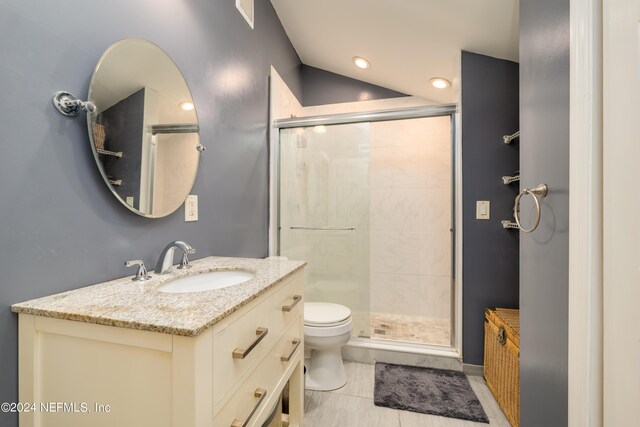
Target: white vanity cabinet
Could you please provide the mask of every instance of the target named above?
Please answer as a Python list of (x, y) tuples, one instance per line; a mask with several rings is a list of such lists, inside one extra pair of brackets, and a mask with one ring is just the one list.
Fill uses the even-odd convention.
[(289, 383), (289, 426), (301, 426), (303, 417), (303, 302), (304, 272), (299, 270), (203, 332), (193, 337), (74, 321), (19, 313), (19, 398), (21, 403), (35, 403), (34, 411), (20, 413), (20, 426), (72, 427), (99, 426), (163, 427), (224, 427), (261, 426), (278, 403), (284, 386)]

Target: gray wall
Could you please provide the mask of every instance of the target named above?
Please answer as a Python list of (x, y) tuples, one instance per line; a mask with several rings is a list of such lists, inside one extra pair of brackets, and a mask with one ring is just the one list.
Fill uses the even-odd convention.
[[(300, 97), (299, 61), (269, 1), (256, 1), (255, 31), (249, 28), (230, 0), (153, 1), (55, 2), (28, 0), (0, 0), (0, 93), (7, 102), (0, 102), (0, 201), (0, 402), (17, 401), (17, 316), (9, 312), (10, 304), (134, 273), (122, 267), (125, 260), (141, 258), (152, 267), (164, 245), (173, 239), (184, 239), (197, 249), (196, 258), (214, 255), (262, 257), (267, 255), (268, 191), (267, 125), (268, 119), (268, 75), (272, 63), (294, 91)], [(193, 193), (199, 195), (199, 223), (184, 223), (182, 208), (167, 218), (151, 220), (134, 215), (114, 199), (100, 177), (90, 150), (85, 118), (68, 119), (55, 112), (50, 102), (53, 92), (65, 89), (81, 97), (86, 96), (91, 75), (99, 57), (110, 44), (125, 37), (144, 37), (161, 46), (175, 61), (191, 86), (200, 121), (202, 142), (208, 147), (202, 158)], [(17, 416), (0, 413), (0, 426), (17, 425)]]
[(351, 102), (408, 96), (402, 93), (337, 74), (310, 66), (302, 65), (300, 70), (302, 78), (302, 106), (308, 106), (321, 105), (341, 102)]
[[(544, 183), (549, 184), (550, 194), (543, 200), (542, 219), (538, 230), (532, 234), (520, 236), (520, 270), (521, 342), (520, 356), (521, 376), (521, 419), (523, 427), (546, 426), (567, 426), (568, 301), (569, 165), (569, 0), (522, 0), (520, 4), (520, 91), (521, 155), (522, 186), (529, 187)], [(523, 209), (524, 220), (529, 225), (533, 216), (530, 201)]]
[[(517, 308), (519, 296), (518, 278), (519, 270), (519, 245), (518, 232), (514, 230), (504, 230), (501, 225), (502, 219), (512, 219), (513, 200), (519, 191), (517, 183), (506, 186), (501, 181), (502, 175), (511, 175), (519, 169), (519, 157), (518, 144), (504, 145), (502, 135), (515, 133), (519, 127), (519, 84), (517, 63), (468, 52), (462, 52), (462, 136), (463, 214), (463, 355), (465, 363), (483, 365), (484, 331), (484, 310), (488, 307)], [(489, 200), (491, 204), (491, 220), (476, 220), (476, 200)]]

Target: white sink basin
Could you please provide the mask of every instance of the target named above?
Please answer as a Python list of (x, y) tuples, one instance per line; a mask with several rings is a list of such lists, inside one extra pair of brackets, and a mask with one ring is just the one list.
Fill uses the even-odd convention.
[(158, 290), (164, 293), (184, 293), (197, 292), (220, 289), (236, 285), (247, 281), (255, 277), (254, 273), (240, 270), (223, 270), (203, 273), (184, 277), (173, 280), (159, 287)]

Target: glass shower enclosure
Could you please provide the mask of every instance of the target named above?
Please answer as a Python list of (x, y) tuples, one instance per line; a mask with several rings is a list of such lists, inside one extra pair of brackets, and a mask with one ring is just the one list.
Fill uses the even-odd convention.
[(306, 300), (338, 303), (349, 307), (352, 312), (354, 336), (369, 337), (370, 302), (369, 193), (369, 123), (357, 123), (353, 124), (286, 129), (280, 131), (280, 255), (308, 261), (307, 276)]
[(305, 300), (338, 303), (351, 308), (354, 325), (353, 334), (355, 338), (421, 345), (452, 346), (453, 309), (453, 113), (448, 111), (433, 117), (417, 117), (374, 120), (362, 120), (340, 124), (304, 124), (280, 129), (278, 246), (280, 255), (308, 261)]

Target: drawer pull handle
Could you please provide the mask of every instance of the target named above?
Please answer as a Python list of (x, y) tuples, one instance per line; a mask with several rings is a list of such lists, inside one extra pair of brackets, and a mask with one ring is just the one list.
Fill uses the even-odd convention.
[(256, 338), (250, 345), (250, 346), (245, 349), (237, 348), (233, 351), (232, 355), (234, 359), (242, 359), (246, 358), (249, 353), (265, 338), (268, 333), (268, 328), (258, 327), (256, 330)]
[(289, 312), (302, 300), (302, 296), (300, 295), (294, 295), (293, 298), (293, 303), (289, 305), (283, 305), (282, 307), (282, 311), (285, 312)]
[(280, 358), (282, 362), (289, 362), (293, 355), (296, 351), (300, 345), (301, 341), (300, 339), (293, 339), (292, 342), (293, 347), (291, 351), (288, 356), (284, 355)]
[(252, 410), (244, 421), (242, 421), (236, 418), (231, 424), (231, 427), (246, 427), (253, 416), (265, 398), (266, 398), (267, 393), (266, 389), (258, 388), (254, 392), (254, 397), (259, 398)]

